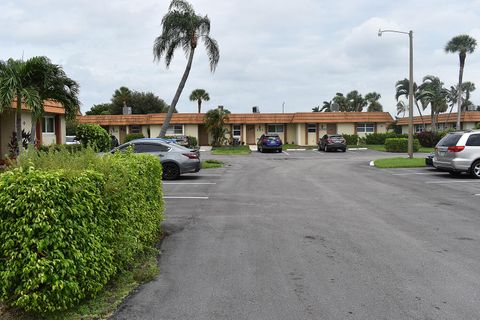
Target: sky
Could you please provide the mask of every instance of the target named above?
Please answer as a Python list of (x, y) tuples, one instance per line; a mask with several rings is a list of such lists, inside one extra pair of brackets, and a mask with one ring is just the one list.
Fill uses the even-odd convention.
[[(207, 15), (211, 21), (210, 36), (217, 41), (220, 49), (220, 60), (215, 72), (211, 73), (203, 44), (196, 50), (192, 69), (177, 107), (178, 112), (196, 112), (197, 104), (188, 100), (193, 89), (202, 88), (210, 94), (210, 101), (204, 103), (202, 111), (222, 105), (234, 113), (248, 113), (257, 105), (261, 112), (310, 112), (313, 108), (331, 100), (335, 93), (357, 90), (363, 95), (373, 91), (380, 93), (384, 110), (396, 115), (395, 82), (408, 77), (408, 34), (386, 33), (378, 37), (378, 29), (392, 29), (414, 33), (414, 81), (420, 83), (425, 75), (438, 75), (448, 88), (458, 82), (458, 54), (445, 54), (444, 47), (452, 37), (466, 33), (479, 41), (477, 51), (467, 56), (463, 80), (474, 82), (478, 88), (470, 97), (475, 105), (480, 103), (480, 0), (365, 1), (355, 0), (326, 1), (322, 0), (298, 0), (294, 1), (272, 0), (190, 0), (197, 14)], [(186, 56), (181, 50), (177, 51), (168, 70), (163, 59), (156, 63), (153, 58), (153, 45), (155, 38), (161, 34), (161, 19), (167, 12), (170, 1), (162, 0), (129, 1), (125, 0), (96, 1), (88, 0), (1, 0), (0, 5), (0, 60), (28, 58), (43, 55), (49, 57), (53, 63), (61, 65), (67, 74), (80, 84), (81, 112), (88, 111), (93, 105), (109, 102), (114, 91), (123, 85), (137, 91), (152, 92), (170, 104), (187, 63)]]

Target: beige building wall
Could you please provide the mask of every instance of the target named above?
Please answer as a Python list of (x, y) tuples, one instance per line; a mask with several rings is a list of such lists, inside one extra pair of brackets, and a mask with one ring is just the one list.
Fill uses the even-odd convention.
[(385, 123), (379, 123), (375, 124), (377, 125), (377, 133), (387, 133), (388, 129), (387, 128), (387, 124)]
[(297, 123), (299, 124), (296, 124), (296, 144), (301, 145), (305, 145), (305, 124), (301, 123)]
[(476, 123), (472, 122), (467, 122), (463, 124), (464, 128), (464, 130), (468, 130), (475, 129), (476, 125)]
[(12, 133), (15, 129), (15, 111), (9, 111), (5, 110), (0, 116), (0, 159), (5, 158), (8, 154), (8, 144), (10, 140)]
[(342, 134), (346, 134), (350, 135), (355, 134), (355, 124), (353, 123), (338, 123), (337, 126), (337, 133)]
[[(141, 128), (141, 132), (144, 136), (144, 137), (148, 138), (149, 136), (148, 132), (149, 130), (149, 125), (142, 125)], [(151, 135), (151, 132), (150, 133)]]
[(190, 124), (188, 125), (184, 125), (184, 135), (191, 136), (195, 137), (197, 140), (198, 142), (198, 125), (194, 124)]
[(265, 125), (263, 124), (255, 124), (255, 143), (257, 142), (261, 135), (265, 133), (266, 131)]
[(287, 131), (287, 136), (286, 140), (282, 141), (285, 143), (291, 143), (296, 141), (297, 139), (296, 125), (294, 124), (288, 124), (286, 125)]
[(150, 125), (150, 133), (151, 137), (153, 137), (154, 138), (159, 136), (161, 130), (161, 126), (160, 124), (156, 124), (154, 125)]
[(119, 142), (120, 140), (120, 127), (118, 126), (109, 126), (109, 134), (110, 134), (116, 137)]

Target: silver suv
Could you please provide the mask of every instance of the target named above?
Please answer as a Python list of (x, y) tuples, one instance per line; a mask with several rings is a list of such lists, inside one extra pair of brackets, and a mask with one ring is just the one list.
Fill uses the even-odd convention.
[(470, 174), (474, 177), (480, 179), (480, 130), (473, 130), (471, 131), (454, 132), (448, 134), (438, 142), (435, 148), (435, 154), (433, 160), (433, 164), (436, 168), (444, 170), (449, 172), (453, 175), (458, 175), (463, 172), (466, 172)]

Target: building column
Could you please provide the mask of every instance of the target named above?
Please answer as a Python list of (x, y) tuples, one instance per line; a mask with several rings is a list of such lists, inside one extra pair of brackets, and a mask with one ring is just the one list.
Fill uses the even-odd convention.
[(287, 124), (283, 124), (284, 128), (284, 140), (283, 142), (287, 144), (288, 144), (288, 128), (287, 130), (288, 125)]
[(308, 125), (309, 124), (305, 123), (305, 145), (308, 145)]
[(300, 125), (298, 122), (296, 125), (296, 143), (299, 145), (301, 145), (301, 132)]
[(246, 130), (248, 129), (246, 129), (247, 125), (246, 124), (242, 124), (242, 131), (241, 129), (242, 137), (242, 141), (246, 143), (244, 144), (247, 145), (247, 141), (246, 140), (247, 134)]

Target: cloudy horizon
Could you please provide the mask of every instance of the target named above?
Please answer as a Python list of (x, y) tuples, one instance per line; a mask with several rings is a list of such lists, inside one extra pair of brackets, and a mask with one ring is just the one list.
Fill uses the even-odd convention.
[[(480, 1), (409, 1), (392, 3), (383, 1), (340, 1), (334, 2), (307, 0), (281, 3), (277, 1), (265, 0), (255, 4), (238, 0), (224, 1), (190, 0), (197, 14), (208, 15), (211, 21), (211, 37), (217, 40), (220, 48), (220, 60), (215, 73), (211, 73), (203, 45), (196, 50), (193, 66), (177, 108), (181, 112), (196, 112), (196, 103), (188, 100), (191, 90), (203, 87), (210, 95), (211, 100), (204, 103), (203, 111), (221, 105), (235, 113), (250, 113), (252, 106), (259, 106), (261, 112), (281, 112), (285, 102), (285, 112), (307, 112), (329, 100), (338, 92), (346, 93), (357, 89), (363, 96), (372, 91), (380, 93), (384, 110), (396, 116), (395, 82), (408, 77), (408, 35), (387, 33), (378, 38), (377, 29), (414, 30), (414, 80), (419, 84), (425, 75), (438, 75), (448, 89), (458, 81), (458, 54), (447, 54), (444, 50), (446, 43), (456, 35), (467, 34), (480, 41)], [(68, 76), (79, 82), (81, 89), (80, 96), (82, 112), (88, 111), (94, 104), (109, 102), (114, 91), (123, 85), (136, 91), (152, 92), (170, 104), (186, 65), (186, 57), (182, 51), (176, 51), (170, 68), (166, 68), (163, 59), (158, 63), (153, 61), (153, 40), (161, 33), (161, 19), (167, 11), (170, 1), (145, 0), (140, 2), (121, 0), (110, 2), (82, 0), (66, 4), (57, 0), (21, 1), (3, 1), (0, 7), (4, 17), (0, 22), (1, 60), (27, 58), (40, 55), (48, 56), (54, 63), (62, 65)], [(467, 55), (463, 81), (471, 81), (480, 87), (480, 46), (475, 53)], [(471, 100), (475, 105), (480, 105), (480, 89), (472, 93)]]

